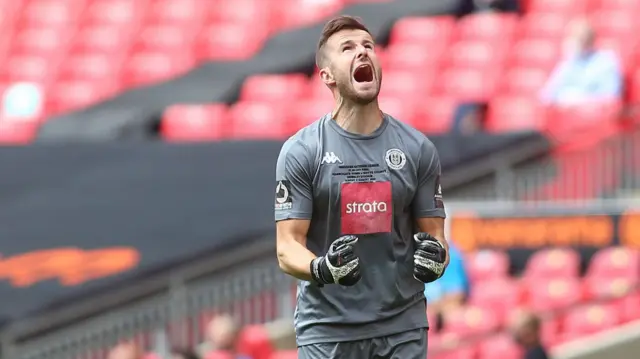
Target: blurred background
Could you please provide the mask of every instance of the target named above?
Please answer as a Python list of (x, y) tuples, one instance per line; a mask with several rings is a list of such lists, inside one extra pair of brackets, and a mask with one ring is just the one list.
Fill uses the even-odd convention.
[(0, 356), (4, 359), (296, 359), (292, 321), (296, 283), (279, 271), (276, 263), (272, 204), (275, 162), (283, 140), (331, 109), (332, 99), (315, 74), (314, 51), (324, 21), (339, 13), (362, 17), (378, 41), (384, 76), (380, 102), (383, 110), (427, 133), (441, 153), (448, 237), (455, 248), (447, 275), (424, 290), (429, 300), (429, 359), (537, 358), (541, 347), (553, 358), (637, 358), (640, 348), (640, 91), (640, 0), (0, 0), (0, 170)]

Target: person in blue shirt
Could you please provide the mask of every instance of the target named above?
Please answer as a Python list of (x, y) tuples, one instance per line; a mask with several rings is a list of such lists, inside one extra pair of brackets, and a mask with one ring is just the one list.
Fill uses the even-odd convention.
[[(462, 254), (450, 239), (449, 248), (450, 262), (443, 276), (437, 280), (426, 284), (424, 294), (427, 299), (429, 311), (433, 311), (440, 318), (445, 315), (449, 311), (458, 308), (464, 304), (470, 288), (469, 279), (464, 264), (464, 259)], [(439, 327), (439, 324), (433, 327)]]
[(570, 23), (568, 35), (564, 43), (564, 58), (555, 68), (541, 92), (541, 100), (548, 104), (572, 106), (595, 101), (606, 101), (619, 99), (622, 95), (623, 79), (622, 73), (617, 55), (612, 51), (596, 49), (594, 45), (595, 41), (595, 34), (589, 22), (585, 19), (578, 19)]

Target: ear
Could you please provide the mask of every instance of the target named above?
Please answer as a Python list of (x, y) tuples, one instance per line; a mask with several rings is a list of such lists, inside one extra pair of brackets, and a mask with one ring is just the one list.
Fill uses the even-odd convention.
[(323, 67), (325, 68), (320, 69), (320, 77), (324, 84), (328, 86), (334, 86), (336, 82), (334, 77), (331, 71), (328, 67)]

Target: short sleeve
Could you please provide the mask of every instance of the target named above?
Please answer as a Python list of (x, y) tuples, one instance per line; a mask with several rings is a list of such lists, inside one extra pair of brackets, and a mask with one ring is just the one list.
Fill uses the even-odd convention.
[(274, 203), (275, 209), (275, 221), (279, 221), (289, 219), (311, 219), (313, 206), (312, 171), (312, 162), (308, 148), (301, 141), (294, 139), (290, 139), (283, 145), (277, 161), (276, 170), (276, 180), (275, 199)]
[(446, 218), (440, 183), (441, 167), (439, 157), (437, 150), (431, 141), (425, 139), (420, 148), (420, 155), (418, 167), (418, 183), (416, 192), (412, 206), (413, 214), (416, 218), (435, 217)]

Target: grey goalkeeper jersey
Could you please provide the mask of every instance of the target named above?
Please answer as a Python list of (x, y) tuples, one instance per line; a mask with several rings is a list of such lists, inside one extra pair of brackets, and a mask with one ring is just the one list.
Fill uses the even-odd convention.
[(277, 162), (276, 175), (275, 220), (310, 219), (310, 227), (307, 237), (307, 248), (318, 256), (325, 254), (333, 241), (342, 235), (351, 234), (360, 238), (354, 249), (360, 259), (362, 278), (356, 285), (349, 287), (333, 284), (320, 287), (302, 280), (298, 285), (297, 306), (294, 317), (298, 345), (357, 340), (389, 335), (409, 330), (427, 327), (424, 285), (413, 278), (413, 266), (415, 219), (423, 217), (445, 217), (440, 186), (440, 161), (433, 143), (421, 132), (385, 114), (382, 125), (372, 134), (364, 136), (350, 133), (341, 128), (330, 116), (326, 115), (290, 138), (283, 146)]

